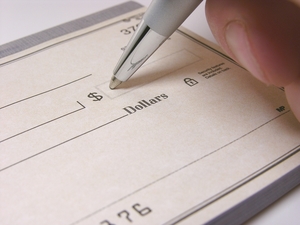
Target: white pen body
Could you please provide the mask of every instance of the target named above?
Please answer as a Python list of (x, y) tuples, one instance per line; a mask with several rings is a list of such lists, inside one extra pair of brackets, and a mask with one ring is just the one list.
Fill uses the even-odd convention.
[(138, 69), (159, 47), (183, 22), (202, 1), (203, 0), (153, 0), (145, 14), (137, 30), (129, 42), (114, 70), (114, 77), (123, 82), (129, 79)]
[(154, 31), (159, 34), (168, 38), (184, 21), (194, 10), (203, 0), (153, 0), (150, 5), (143, 18), (148, 26)]

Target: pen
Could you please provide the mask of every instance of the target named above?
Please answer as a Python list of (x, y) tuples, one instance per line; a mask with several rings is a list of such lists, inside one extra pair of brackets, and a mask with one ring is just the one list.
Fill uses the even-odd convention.
[(202, 1), (203, 0), (153, 0), (144, 15), (143, 18), (134, 34), (130, 40), (116, 66), (113, 73), (109, 86), (113, 90), (122, 83), (129, 79), (138, 69), (160, 46), (183, 22)]

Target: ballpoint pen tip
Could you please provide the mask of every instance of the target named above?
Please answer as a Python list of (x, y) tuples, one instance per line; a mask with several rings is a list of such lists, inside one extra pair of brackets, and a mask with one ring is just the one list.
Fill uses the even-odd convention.
[(122, 83), (123, 82), (119, 80), (114, 76), (113, 76), (110, 82), (109, 87), (109, 88), (113, 90), (114, 89)]

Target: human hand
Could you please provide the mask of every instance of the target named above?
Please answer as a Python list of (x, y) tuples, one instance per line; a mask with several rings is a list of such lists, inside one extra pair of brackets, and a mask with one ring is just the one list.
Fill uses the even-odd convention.
[(207, 0), (206, 5), (206, 14), (209, 25), (216, 39), (227, 54), (237, 61), (262, 82), (280, 87), (284, 87), (287, 99), (296, 117), (300, 122), (300, 1), (278, 0)]

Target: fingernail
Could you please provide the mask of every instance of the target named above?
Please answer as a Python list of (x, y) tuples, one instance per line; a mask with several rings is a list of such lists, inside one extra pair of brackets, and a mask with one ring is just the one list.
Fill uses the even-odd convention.
[(247, 33), (245, 25), (242, 22), (238, 21), (233, 21), (228, 24), (226, 28), (225, 35), (226, 41), (229, 48), (231, 52), (234, 56), (236, 60), (240, 63), (251, 73), (258, 79), (266, 83), (269, 83), (261, 69), (256, 59), (253, 54)]

